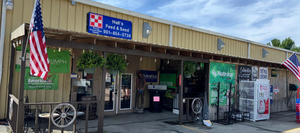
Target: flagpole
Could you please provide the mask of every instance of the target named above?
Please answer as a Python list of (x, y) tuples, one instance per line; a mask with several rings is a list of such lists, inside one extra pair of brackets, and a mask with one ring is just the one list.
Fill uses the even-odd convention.
[(25, 46), (25, 51), (22, 57), (22, 61), (26, 61), (27, 45), (29, 43), (29, 39), (30, 35), (29, 35), (31, 32), (30, 28), (31, 29), (29, 26), (29, 32), (28, 30), (27, 38)]

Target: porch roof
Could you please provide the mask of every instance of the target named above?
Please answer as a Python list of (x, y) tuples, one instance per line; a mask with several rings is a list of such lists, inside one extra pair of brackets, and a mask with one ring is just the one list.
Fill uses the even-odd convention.
[[(180, 60), (209, 63), (207, 62), (212, 61), (222, 61), (226, 62), (237, 63), (247, 65), (255, 65), (268, 67), (285, 68), (276, 62), (265, 61), (247, 58), (221, 54), (217, 53), (206, 52), (198, 50), (191, 50), (184, 48), (168, 46), (159, 44), (155, 44), (147, 42), (141, 42), (124, 39), (112, 37), (81, 32), (44, 27), (44, 31), (46, 38), (46, 42), (47, 46), (62, 47), (84, 49), (93, 49), (97, 51), (103, 51), (124, 54), (150, 57), (167, 59)], [(13, 44), (20, 41), (22, 36), (27, 35), (29, 24), (24, 23), (11, 33), (11, 37), (10, 39)]]

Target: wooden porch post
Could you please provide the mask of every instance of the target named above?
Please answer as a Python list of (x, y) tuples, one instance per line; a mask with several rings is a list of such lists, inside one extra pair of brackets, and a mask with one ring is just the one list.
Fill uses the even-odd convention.
[(8, 98), (7, 105), (7, 118), (9, 121), (9, 107), (8, 107), (10, 100), (9, 94), (12, 94), (12, 88), (13, 76), (14, 72), (13, 68), (14, 70), (15, 55), (15, 49), (12, 44), (13, 43), (10, 43), (11, 47), (11, 52), (10, 50), (11, 54), (10, 65), (10, 70), (9, 83), (8, 96), (7, 100)]
[(183, 115), (183, 77), (184, 79), (183, 72), (183, 60), (181, 60), (181, 64), (180, 68), (181, 66), (180, 72), (181, 76), (180, 81), (181, 79), (180, 83), (181, 81), (181, 85), (179, 89), (179, 124), (182, 125)]
[[(98, 111), (98, 131), (99, 133), (103, 133), (104, 117), (105, 101), (105, 95), (106, 79), (105, 81), (106, 77), (106, 65), (104, 65), (102, 69), (102, 81), (101, 94), (100, 107)], [(103, 52), (103, 58), (106, 58), (107, 56), (107, 52)]]
[[(24, 114), (25, 116), (24, 109), (24, 84), (25, 74), (26, 58), (26, 54), (23, 53), (26, 53), (26, 47), (27, 39), (27, 35), (24, 35), (22, 39), (22, 51), (21, 62), (20, 79), (19, 98), (18, 96), (19, 104), (17, 110), (17, 116), (16, 131), (14, 132), (19, 133), (23, 132), (24, 122)], [(24, 57), (22, 56), (25, 55)]]

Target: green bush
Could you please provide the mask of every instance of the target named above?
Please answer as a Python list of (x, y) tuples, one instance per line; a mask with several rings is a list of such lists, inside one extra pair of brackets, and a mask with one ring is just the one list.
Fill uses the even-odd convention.
[(107, 60), (106, 68), (109, 70), (115, 70), (119, 71), (120, 74), (125, 72), (127, 69), (127, 62), (124, 57), (124, 55), (121, 55), (110, 53), (109, 52), (106, 60)]
[(104, 58), (97, 53), (96, 53), (93, 51), (87, 51), (89, 52), (81, 53), (81, 57), (80, 55), (78, 62), (77, 60), (77, 70), (81, 71), (87, 68), (102, 68), (103, 66), (106, 62)]

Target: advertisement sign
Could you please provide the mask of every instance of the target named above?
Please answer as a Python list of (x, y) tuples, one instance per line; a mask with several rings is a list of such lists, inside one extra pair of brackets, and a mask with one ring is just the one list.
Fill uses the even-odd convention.
[(26, 73), (25, 76), (24, 90), (33, 90), (40, 89), (57, 90), (58, 88), (59, 74), (55, 73), (48, 73), (48, 77), (47, 77), (46, 81), (45, 81), (39, 77), (31, 76), (30, 77), (30, 73)]
[(229, 90), (229, 85), (230, 83), (235, 84), (235, 66), (234, 64), (230, 64), (214, 62), (210, 62), (210, 66), (209, 85), (209, 91), (210, 96), (209, 101), (210, 105), (216, 105), (217, 101), (217, 91), (215, 88), (217, 87), (217, 83), (221, 82), (220, 83), (220, 86), (219, 103), (220, 101), (219, 105), (226, 105), (227, 98), (226, 97), (227, 90)]
[(251, 80), (251, 76), (252, 72), (251, 66), (245, 66), (239, 65), (238, 68), (238, 81), (250, 81)]
[(251, 80), (253, 81), (257, 81), (256, 80), (258, 77), (258, 67), (252, 67), (252, 73), (251, 78), (252, 76)]
[(268, 85), (258, 85), (259, 86), (258, 89), (257, 93), (258, 91), (257, 112), (257, 119), (261, 119), (268, 118), (269, 112), (269, 95), (270, 97)]
[(140, 70), (143, 74), (144, 79), (145, 77), (146, 82), (157, 82), (158, 78), (158, 72), (156, 71), (150, 71)]
[(176, 87), (176, 74), (170, 74), (162, 73), (164, 74), (160, 74), (160, 85), (167, 85), (167, 88), (170, 88), (175, 89)]
[(87, 17), (88, 21), (87, 28), (87, 32), (90, 33), (95, 34), (108, 36), (126, 39), (131, 39), (132, 37), (132, 22), (130, 21), (120, 19), (107, 16), (90, 12), (89, 12)]
[(280, 72), (276, 69), (271, 69), (271, 77), (278, 77), (279, 73)]
[[(61, 52), (58, 52), (56, 49), (54, 52), (54, 49), (49, 49), (47, 50), (50, 66), (50, 72), (53, 73), (70, 73), (70, 52), (67, 50), (61, 50)], [(22, 57), (21, 46), (18, 46), (16, 49), (16, 55), (15, 59), (16, 63), (15, 67), (15, 71), (20, 72), (21, 65), (21, 61), (20, 58)], [(26, 66), (25, 70), (26, 72), (30, 72), (30, 55), (29, 46), (28, 49), (26, 51)]]
[(262, 67), (260, 67), (259, 70), (259, 79), (268, 79), (268, 68)]

